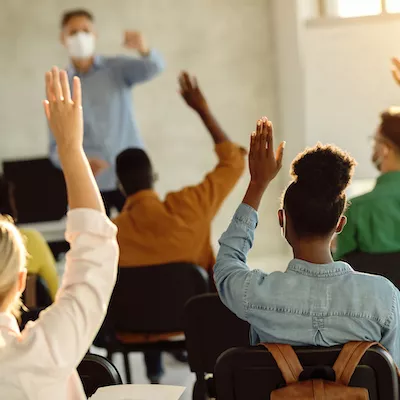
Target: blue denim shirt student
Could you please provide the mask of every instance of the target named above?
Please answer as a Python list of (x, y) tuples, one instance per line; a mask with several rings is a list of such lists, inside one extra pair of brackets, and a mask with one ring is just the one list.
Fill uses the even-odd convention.
[[(264, 161), (257, 160), (250, 150), (250, 169), (254, 171), (264, 168), (267, 172), (267, 182), (259, 185), (251, 184), (244, 200), (237, 210), (227, 230), (220, 239), (220, 248), (214, 270), (215, 282), (222, 302), (239, 317), (251, 323), (251, 343), (267, 342), (297, 345), (333, 346), (351, 341), (378, 341), (386, 347), (398, 365), (400, 365), (400, 337), (399, 322), (400, 304), (399, 291), (392, 283), (383, 277), (357, 273), (346, 263), (332, 261), (329, 251), (329, 243), (334, 232), (340, 230), (345, 222), (342, 215), (346, 201), (343, 192), (350, 179), (354, 163), (345, 153), (330, 146), (320, 146), (303, 154), (294, 164), (295, 180), (285, 193), (284, 209), (280, 211), (280, 223), (285, 229), (285, 235), (292, 247), (295, 255), (302, 259), (293, 259), (285, 272), (274, 272), (269, 274), (256, 270), (250, 271), (246, 263), (248, 253), (252, 246), (258, 221), (257, 208), (266, 186), (280, 167), (279, 155), (275, 164), (268, 159), (268, 151)], [(308, 173), (315, 174), (321, 178), (317, 187), (315, 183), (307, 183)], [(334, 224), (328, 235), (320, 236), (322, 232), (333, 220)], [(325, 194), (318, 194), (318, 190), (324, 191), (323, 182), (330, 178)], [(328, 185), (338, 186), (337, 191)], [(330, 219), (331, 214), (338, 217)]]

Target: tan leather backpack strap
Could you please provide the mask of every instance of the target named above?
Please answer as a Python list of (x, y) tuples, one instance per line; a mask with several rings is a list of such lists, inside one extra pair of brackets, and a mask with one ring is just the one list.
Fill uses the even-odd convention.
[(287, 384), (291, 384), (297, 382), (301, 373), (303, 370), (303, 368), (292, 346), (284, 344), (270, 344), (264, 343), (261, 345), (265, 346), (272, 355), (276, 362)]
[(342, 349), (333, 367), (336, 375), (336, 382), (346, 386), (348, 385), (353, 374), (361, 359), (367, 350), (371, 347), (377, 344), (377, 342), (350, 342), (345, 344)]

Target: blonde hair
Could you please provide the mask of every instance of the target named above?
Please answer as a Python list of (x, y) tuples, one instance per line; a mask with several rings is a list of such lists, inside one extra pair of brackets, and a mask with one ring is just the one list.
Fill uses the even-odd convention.
[[(0, 213), (0, 305), (2, 305), (7, 299), (12, 289), (16, 284), (19, 278), (19, 272), (23, 270), (26, 266), (27, 254), (26, 249), (22, 235), (14, 224), (11, 217), (2, 215)], [(10, 305), (10, 311), (14, 314), (16, 318), (20, 318), (20, 310), (23, 305), (19, 294)]]

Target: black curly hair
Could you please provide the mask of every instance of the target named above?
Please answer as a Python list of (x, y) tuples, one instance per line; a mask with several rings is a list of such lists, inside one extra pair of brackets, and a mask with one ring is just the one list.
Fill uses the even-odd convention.
[(291, 170), (293, 181), (285, 191), (283, 199), (283, 207), (291, 219), (294, 231), (300, 237), (323, 237), (329, 234), (336, 226), (347, 204), (345, 191), (351, 180), (356, 162), (349, 154), (335, 146), (318, 144), (314, 147), (306, 150), (298, 155), (292, 163)]

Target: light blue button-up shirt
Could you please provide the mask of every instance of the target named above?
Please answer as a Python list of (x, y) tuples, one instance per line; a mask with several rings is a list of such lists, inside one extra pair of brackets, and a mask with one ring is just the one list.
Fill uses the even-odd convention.
[[(96, 178), (99, 186), (102, 191), (116, 190), (117, 186), (115, 171), (115, 164), (116, 156), (122, 151), (129, 147), (143, 148), (143, 141), (139, 134), (132, 102), (131, 89), (133, 85), (150, 80), (164, 69), (164, 62), (160, 54), (153, 49), (148, 56), (139, 58), (123, 56), (113, 57), (96, 56), (91, 70), (84, 74), (80, 74), (71, 66), (67, 69), (71, 87), (73, 76), (80, 76), (82, 88), (82, 101), (84, 117), (84, 148), (88, 157), (94, 157), (102, 159), (109, 163), (110, 167)], [(59, 165), (56, 144), (52, 135), (50, 133), (50, 158), (55, 165)]]
[(303, 345), (330, 346), (341, 344), (351, 341), (376, 341), (382, 343), (392, 355), (396, 363), (400, 366), (400, 331), (399, 327), (400, 297), (398, 290), (387, 278), (355, 272), (347, 263), (339, 262), (323, 265), (318, 265), (295, 259), (291, 261), (286, 271), (267, 274), (258, 270), (250, 271), (246, 264), (247, 255), (253, 243), (255, 230), (258, 222), (257, 212), (248, 205), (241, 204), (235, 214), (230, 226), (220, 239), (220, 248), (214, 270), (215, 281), (220, 297), (224, 304), (240, 318), (249, 322), (251, 326), (251, 344), (257, 344), (261, 342), (284, 343), (299, 346)]

